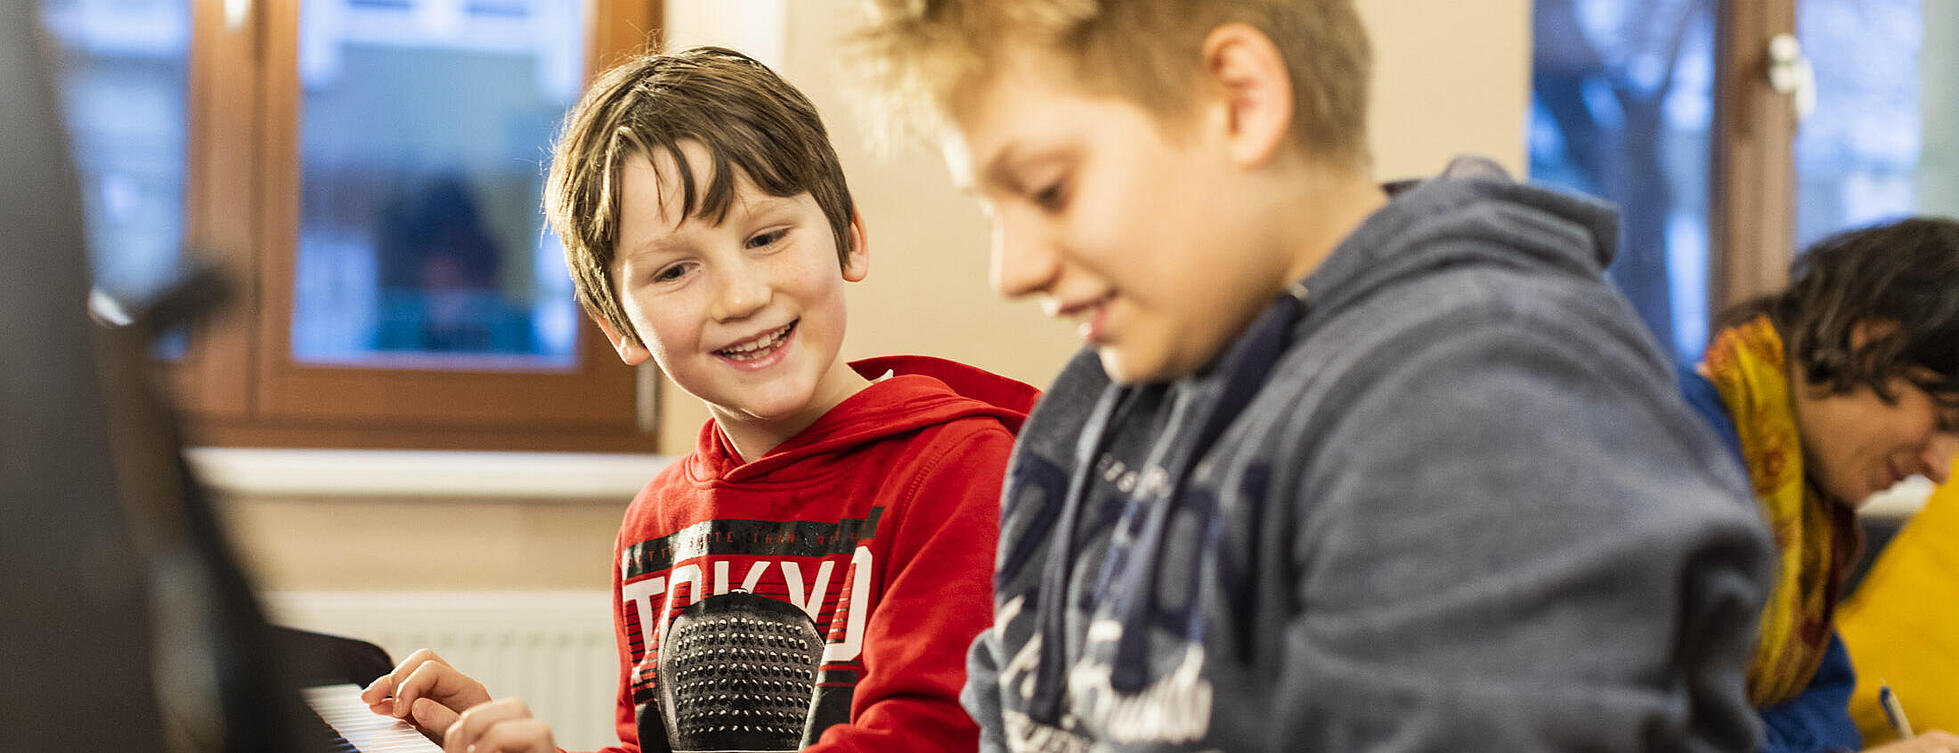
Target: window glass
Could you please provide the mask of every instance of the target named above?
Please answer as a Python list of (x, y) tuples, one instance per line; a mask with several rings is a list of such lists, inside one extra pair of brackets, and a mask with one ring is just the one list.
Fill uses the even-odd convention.
[(1532, 103), (1528, 133), (1531, 179), (1605, 198), (1620, 206), (1620, 249), (1607, 275), (1623, 290), (1655, 336), (1681, 363), (1697, 362), (1707, 336), (1708, 218), (1713, 107), (1714, 3), (1704, 0), (1539, 0), (1534, 4)]
[(1799, 250), (1832, 233), (1920, 211), (1954, 213), (1959, 141), (1951, 132), (1959, 123), (1959, 98), (1951, 89), (1959, 80), (1953, 69), (1959, 62), (1952, 45), (1959, 42), (1959, 4), (1933, 4), (1938, 12), (1927, 18), (1918, 0), (1803, 0), (1797, 4), (1797, 33), (1816, 76), (1816, 108), (1801, 121), (1795, 142), (1797, 184), (1796, 239)]
[(557, 241), (541, 229), (540, 194), (551, 136), (582, 87), (585, 4), (550, 0), (309, 0), (301, 5), (299, 62), (301, 85), (301, 203), (292, 327), (292, 356), (300, 362), (410, 368), (552, 370), (574, 367), (578, 313)]

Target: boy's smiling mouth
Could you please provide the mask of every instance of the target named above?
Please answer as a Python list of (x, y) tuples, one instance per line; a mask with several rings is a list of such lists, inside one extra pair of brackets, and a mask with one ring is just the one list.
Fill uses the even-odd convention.
[(1115, 291), (1109, 291), (1090, 299), (1082, 299), (1066, 302), (1052, 299), (1046, 303), (1047, 312), (1050, 316), (1061, 319), (1078, 319), (1076, 335), (1092, 345), (1100, 343), (1106, 327), (1105, 314), (1109, 304), (1115, 299)]
[(736, 362), (752, 362), (765, 358), (779, 350), (800, 321), (796, 320), (784, 326), (728, 347), (714, 351), (716, 355)]

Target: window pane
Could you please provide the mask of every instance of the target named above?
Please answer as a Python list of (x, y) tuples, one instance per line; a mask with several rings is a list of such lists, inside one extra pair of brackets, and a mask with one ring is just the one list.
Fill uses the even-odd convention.
[(577, 312), (556, 240), (541, 231), (540, 192), (550, 137), (582, 86), (584, 4), (549, 0), (310, 0), (301, 4), (300, 43), (302, 187), (292, 334), (293, 357), (302, 362), (414, 368), (558, 370), (575, 366)]
[[(1934, 89), (1932, 79), (1921, 79), (1921, 72), (1950, 71), (1958, 60), (1950, 45), (1959, 39), (1955, 24), (1959, 4), (1934, 4), (1944, 18), (1922, 18), (1919, 0), (1802, 0), (1797, 7), (1797, 33), (1814, 69), (1817, 86), (1815, 110), (1802, 120), (1795, 143), (1797, 178), (1796, 239), (1800, 250), (1831, 233), (1918, 211), (1921, 194), (1943, 197), (1943, 206), (1926, 208), (1953, 213), (1954, 158), (1959, 156), (1959, 144), (1950, 133), (1959, 102), (1950, 90), (1953, 73), (1945, 72), (1947, 87)], [(1921, 148), (1927, 158), (1943, 158), (1942, 167), (1920, 171)], [(1942, 34), (1944, 44), (1926, 44), (1933, 34)], [(1942, 122), (1943, 132), (1926, 127)]]
[(1917, 171), (1918, 207), (1919, 212), (1959, 218), (1959, 4), (1937, 3), (1921, 19), (1924, 41), (1921, 49), (1919, 75), (1921, 146)]
[(1533, 100), (1529, 133), (1530, 170), (1532, 179), (1610, 199), (1622, 211), (1619, 254), (1607, 274), (1622, 288), (1658, 339), (1683, 363), (1697, 362), (1707, 335), (1708, 215), (1714, 24), (1714, 4), (1708, 0), (1536, 0), (1534, 9)]
[[(190, 0), (42, 0), (43, 21), (59, 52), (61, 94), (83, 195), (88, 251), (96, 286), (119, 298), (143, 298), (170, 282), (177, 272), (185, 220), (185, 183)], [(179, 357), (187, 344), (180, 333), (165, 337), (159, 345), (160, 356)]]

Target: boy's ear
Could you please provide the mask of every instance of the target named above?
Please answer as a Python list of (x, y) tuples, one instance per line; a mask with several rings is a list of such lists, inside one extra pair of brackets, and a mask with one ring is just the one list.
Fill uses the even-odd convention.
[(850, 235), (851, 249), (845, 256), (842, 270), (844, 279), (851, 282), (859, 282), (866, 278), (869, 266), (867, 245), (868, 239), (861, 213), (853, 210), (850, 226)]
[(618, 332), (614, 328), (603, 316), (595, 315), (592, 318), (608, 339), (623, 362), (628, 365), (635, 366), (646, 361), (650, 358), (650, 351), (636, 341), (629, 341)]
[(1202, 49), (1204, 71), (1220, 96), (1223, 134), (1232, 158), (1242, 166), (1256, 166), (1266, 163), (1280, 150), (1290, 130), (1294, 107), (1294, 90), (1285, 58), (1268, 36), (1248, 23), (1226, 23), (1212, 30), (1205, 38)]

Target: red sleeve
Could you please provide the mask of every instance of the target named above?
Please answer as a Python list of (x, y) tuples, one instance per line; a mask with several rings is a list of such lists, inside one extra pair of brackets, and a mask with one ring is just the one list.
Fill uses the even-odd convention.
[(866, 624), (862, 664), (864, 673), (852, 699), (851, 722), (830, 727), (807, 753), (888, 752), (971, 752), (978, 747), (978, 728), (957, 701), (965, 679), (965, 656), (973, 638), (992, 621), (992, 577), (998, 528), (999, 494), (1013, 436), (996, 422), (956, 423), (963, 436), (948, 437), (914, 479), (890, 549), (881, 600)]

